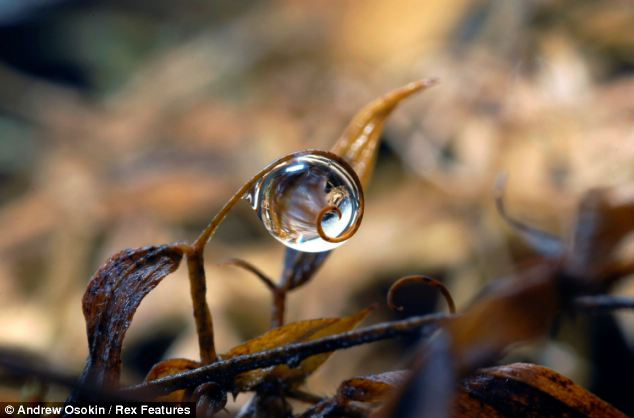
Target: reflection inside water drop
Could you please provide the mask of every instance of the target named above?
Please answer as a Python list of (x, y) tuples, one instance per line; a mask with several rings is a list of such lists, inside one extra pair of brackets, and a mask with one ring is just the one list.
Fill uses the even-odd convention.
[[(321, 213), (321, 227), (327, 237), (336, 238), (341, 236), (352, 228), (360, 216), (361, 190), (349, 166), (321, 154), (307, 153), (299, 155), (272, 168), (244, 197), (255, 210), (270, 234), (285, 245), (300, 251), (309, 252), (318, 252), (330, 250), (342, 244), (342, 242), (329, 242), (320, 236), (317, 229), (317, 223)], [(329, 207), (334, 208), (324, 213), (321, 211)]]

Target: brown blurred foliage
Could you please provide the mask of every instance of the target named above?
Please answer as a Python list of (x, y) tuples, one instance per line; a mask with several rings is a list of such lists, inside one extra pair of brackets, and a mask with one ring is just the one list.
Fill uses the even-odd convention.
[[(383, 298), (392, 281), (403, 274), (425, 273), (444, 280), (461, 311), (491, 279), (514, 273), (535, 256), (495, 214), (492, 188), (499, 172), (509, 173), (507, 204), (511, 213), (558, 236), (569, 236), (580, 197), (591, 187), (630, 184), (634, 175), (634, 57), (634, 9), (628, 0), (588, 1), (424, 1), (420, 0), (211, 2), (123, 1), (55, 1), (41, 5), (28, 1), (0, 7), (0, 321), (0, 345), (25, 348), (63, 369), (79, 373), (88, 352), (80, 301), (90, 276), (113, 254), (124, 248), (193, 239), (231, 194), (260, 167), (286, 153), (305, 148), (329, 149), (355, 111), (375, 97), (414, 78), (438, 76), (441, 84), (402, 105), (387, 124), (372, 185), (367, 191), (365, 220), (355, 238), (333, 254), (315, 279), (288, 299), (289, 320), (349, 315)], [(266, 289), (246, 273), (218, 264), (232, 257), (245, 258), (275, 278), (282, 269), (283, 248), (269, 236), (245, 204), (232, 213), (206, 251), (208, 298), (213, 314), (220, 353), (267, 330), (270, 299)], [(631, 414), (634, 406), (626, 394), (632, 387), (632, 354), (634, 319), (626, 313), (598, 318), (561, 317), (550, 338), (509, 350), (506, 360), (536, 361), (566, 375)], [(141, 304), (124, 345), (123, 381), (139, 381), (160, 358), (198, 358), (186, 272), (181, 268), (159, 285)], [(407, 341), (378, 344), (335, 354), (308, 383), (314, 392), (330, 396), (342, 380), (403, 367)], [(404, 295), (405, 316), (444, 307), (434, 291), (417, 290)], [(634, 296), (634, 282), (626, 278), (611, 292)], [(16, 399), (20, 386), (2, 385), (0, 399)], [(373, 319), (389, 319), (397, 315), (381, 306)]]

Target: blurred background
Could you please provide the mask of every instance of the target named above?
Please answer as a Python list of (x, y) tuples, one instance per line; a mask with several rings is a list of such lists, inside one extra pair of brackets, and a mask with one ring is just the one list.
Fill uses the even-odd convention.
[[(574, 224), (577, 200), (589, 187), (626, 184), (634, 179), (634, 4), (628, 0), (529, 0), (262, 1), (258, 2), (137, 0), (1, 0), (0, 7), (0, 345), (26, 351), (69, 373), (79, 374), (88, 351), (80, 300), (90, 276), (113, 254), (124, 248), (193, 239), (234, 191), (263, 166), (286, 153), (307, 148), (329, 149), (358, 108), (386, 92), (415, 79), (438, 76), (441, 84), (399, 106), (387, 124), (373, 182), (366, 194), (366, 212), (361, 230), (346, 245), (336, 250), (313, 281), (289, 296), (288, 321), (350, 314), (377, 301), (381, 304), (368, 322), (446, 309), (433, 291), (412, 289), (401, 315), (385, 308), (385, 294), (391, 283), (404, 274), (425, 273), (445, 281), (461, 309), (491, 280), (508, 275), (534, 256), (495, 213), (492, 189), (499, 172), (509, 173), (507, 203), (511, 214), (564, 238)], [(232, 212), (206, 250), (208, 293), (220, 353), (268, 328), (270, 297), (264, 287), (246, 272), (218, 264), (231, 257), (245, 258), (273, 277), (279, 277), (284, 249), (267, 232), (245, 202)], [(634, 413), (634, 356), (634, 315), (626, 313), (615, 316), (560, 318), (550, 339), (512, 348), (503, 362), (522, 360), (538, 362), (563, 373), (629, 413)], [(124, 382), (137, 382), (162, 357), (198, 358), (185, 268), (180, 268), (142, 302), (124, 344)], [(338, 382), (350, 376), (400, 368), (407, 364), (410, 341), (393, 341), (336, 353), (307, 383), (315, 394), (332, 394)], [(0, 400), (15, 400), (26, 392), (22, 379), (0, 379)], [(634, 296), (634, 280), (624, 280), (612, 292)], [(64, 389), (50, 388), (49, 399), (64, 399)]]

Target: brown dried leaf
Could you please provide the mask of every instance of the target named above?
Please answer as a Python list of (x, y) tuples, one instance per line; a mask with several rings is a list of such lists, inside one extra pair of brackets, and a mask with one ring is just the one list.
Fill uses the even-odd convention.
[(123, 339), (133, 316), (142, 299), (166, 276), (177, 268), (183, 255), (181, 248), (177, 246), (164, 245), (125, 250), (113, 256), (94, 276), (88, 286), (83, 298), (82, 305), (86, 322), (89, 347), (89, 357), (82, 376), (82, 381), (90, 380), (93, 384), (114, 386), (118, 385), (121, 365), (121, 351)]
[(634, 188), (630, 187), (616, 188), (594, 189), (585, 194), (579, 206), (573, 242), (567, 257), (566, 267), (568, 272), (574, 277), (583, 278), (589, 281), (599, 281), (611, 276), (628, 274), (634, 271), (634, 265), (629, 261), (623, 261), (618, 258), (617, 249), (624, 239), (634, 228)]
[(284, 261), (284, 267), (281, 282), (281, 286), (289, 289), (293, 289), (303, 285), (311, 279), (325, 261), (331, 251), (315, 253), (306, 253), (295, 250), (290, 247), (286, 249)]
[[(192, 370), (201, 366), (201, 363), (191, 360), (179, 358), (172, 359), (168, 359), (155, 364), (145, 378), (145, 382), (158, 379), (167, 376), (175, 374), (188, 370)], [(187, 390), (177, 390), (168, 395), (157, 398), (158, 401), (173, 402), (181, 402), (186, 400), (187, 396)]]
[(331, 149), (332, 152), (346, 159), (354, 169), (359, 177), (364, 188), (368, 186), (376, 160), (380, 137), (386, 119), (401, 101), (415, 93), (423, 90), (436, 84), (436, 80), (429, 79), (413, 82), (392, 91), (366, 105), (354, 117), (344, 132)]
[(463, 373), (500, 354), (508, 345), (544, 335), (549, 328), (553, 318), (559, 307), (555, 277), (557, 270), (557, 263), (541, 263), (533, 267), (524, 269), (514, 277), (498, 281), (488, 295), (452, 321), (447, 323), (446, 328), (450, 335), (451, 344), (459, 373)]
[[(436, 80), (420, 80), (394, 90), (371, 102), (357, 112), (341, 136), (332, 147), (331, 151), (347, 160), (358, 175), (361, 183), (364, 188), (368, 186), (375, 165), (379, 147), (380, 138), (386, 119), (401, 101), (415, 93), (423, 90), (436, 84)], [(282, 287), (286, 286), (290, 289), (298, 287), (309, 281), (325, 261), (330, 251), (318, 253), (304, 253), (287, 248), (284, 263), (284, 268), (281, 281)]]
[(283, 326), (269, 331), (259, 336), (233, 348), (227, 353), (221, 356), (223, 359), (227, 359), (242, 355), (249, 354), (274, 348), (282, 345), (305, 340), (305, 338), (317, 330), (336, 323), (337, 318), (326, 318), (322, 319), (306, 320), (292, 323)]
[(454, 415), (460, 417), (501, 416), (576, 416), (599, 417), (625, 417), (625, 415), (609, 404), (576, 384), (571, 380), (547, 368), (532, 364), (516, 363), (509, 365), (485, 369), (463, 380), (462, 385), (454, 404)]
[(171, 375), (179, 373), (183, 371), (196, 369), (202, 365), (201, 363), (192, 360), (180, 358), (176, 358), (172, 359), (167, 359), (155, 364), (146, 376), (144, 381), (147, 382)]
[[(350, 330), (360, 323), (370, 313), (370, 309), (365, 309), (350, 317), (317, 319), (295, 322), (272, 330), (258, 337), (248, 341), (234, 348), (221, 357), (225, 359), (270, 349), (292, 343), (310, 341)], [(243, 373), (237, 376), (235, 380), (236, 390), (241, 391), (251, 390), (266, 378), (278, 379), (287, 382), (299, 382), (312, 373), (327, 360), (331, 353), (325, 353), (309, 357), (304, 360), (295, 368), (290, 368), (286, 365), (282, 365), (264, 369), (259, 369)]]
[(379, 374), (352, 378), (341, 383), (337, 392), (337, 397), (340, 402), (356, 401), (361, 402), (379, 402), (384, 400), (386, 396), (396, 388), (404, 383), (408, 375), (407, 371), (392, 371)]

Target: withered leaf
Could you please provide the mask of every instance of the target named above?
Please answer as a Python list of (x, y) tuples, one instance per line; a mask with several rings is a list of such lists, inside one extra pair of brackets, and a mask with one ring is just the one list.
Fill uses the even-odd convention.
[(508, 365), (480, 370), (475, 374), (464, 379), (454, 403), (454, 414), (459, 417), (502, 416), (526, 416), (535, 417), (548, 416), (625, 417), (625, 415), (609, 404), (576, 384), (571, 380), (545, 367), (523, 363), (516, 363)]
[(121, 362), (121, 350), (124, 337), (133, 316), (142, 299), (166, 276), (177, 268), (183, 255), (181, 248), (175, 245), (163, 245), (124, 250), (111, 257), (102, 268), (98, 270), (88, 285), (82, 301), (83, 312), (85, 317), (89, 347), (89, 356), (81, 379), (99, 385), (116, 386), (119, 381)]
[[(356, 377), (343, 381), (340, 385), (335, 396), (330, 398), (325, 398), (304, 412), (301, 416), (303, 418), (323, 418), (349, 416), (366, 416), (374, 408), (376, 408), (376, 403), (383, 401), (386, 397), (405, 381), (409, 373), (405, 371), (392, 371), (379, 374)], [(364, 409), (360, 409), (358, 404), (350, 404), (350, 402), (358, 402), (367, 404)]]
[(301, 286), (311, 279), (325, 261), (331, 251), (315, 253), (307, 253), (298, 251), (289, 247), (285, 251), (284, 266), (282, 274), (281, 285), (288, 288), (289, 290)]
[[(331, 152), (340, 156), (348, 161), (357, 174), (364, 189), (369, 184), (378, 154), (379, 144), (385, 121), (400, 102), (415, 93), (423, 90), (435, 84), (436, 80), (420, 80), (394, 90), (371, 102), (358, 111), (340, 137), (331, 148)], [(299, 287), (309, 281), (326, 259), (330, 251), (318, 253), (305, 253), (287, 248), (281, 280), (282, 286), (288, 284), (289, 288)]]
[(342, 135), (332, 147), (331, 151), (347, 160), (360, 178), (363, 188), (368, 186), (376, 162), (380, 137), (386, 120), (391, 113), (401, 101), (415, 93), (437, 84), (435, 80), (420, 80), (408, 84), (400, 88), (393, 90), (381, 97), (371, 102), (364, 107), (355, 115)]
[(540, 263), (517, 273), (515, 277), (499, 280), (489, 293), (458, 317), (447, 323), (446, 328), (450, 335), (452, 348), (459, 373), (467, 372), (498, 355), (510, 344), (527, 340), (544, 335), (548, 329), (559, 307), (555, 277), (558, 268), (556, 263)]
[(174, 358), (161, 361), (155, 364), (148, 373), (144, 380), (147, 382), (152, 380), (182, 372), (182, 371), (195, 369), (203, 365), (199, 362), (187, 359), (179, 358)]
[(572, 244), (566, 260), (566, 270), (571, 276), (584, 279), (588, 281), (599, 281), (618, 275), (625, 275), (634, 271), (634, 264), (629, 260), (620, 260), (616, 251), (624, 238), (634, 227), (634, 188), (630, 187), (616, 188), (600, 188), (592, 190), (586, 193), (580, 202), (577, 217)]
[[(192, 370), (201, 367), (202, 363), (191, 360), (179, 358), (172, 359), (168, 359), (155, 364), (148, 373), (144, 380), (147, 382), (188, 370)], [(180, 402), (186, 400), (186, 390), (177, 390), (165, 396), (160, 397), (157, 400), (169, 402)]]
[[(246, 342), (234, 348), (221, 357), (225, 359), (270, 349), (293, 343), (310, 341), (350, 330), (360, 323), (370, 313), (370, 309), (365, 309), (354, 315), (341, 318), (329, 318), (301, 321), (289, 324), (272, 330), (260, 336)], [(241, 374), (236, 377), (234, 382), (236, 391), (244, 391), (251, 390), (265, 379), (275, 379), (290, 383), (299, 382), (311, 374), (328, 359), (331, 353), (325, 353), (309, 357), (293, 368), (283, 365), (268, 368), (249, 371)]]
[(373, 375), (351, 378), (341, 383), (337, 392), (337, 397), (340, 402), (356, 401), (359, 402), (380, 402), (396, 388), (404, 383), (409, 373), (406, 371), (391, 371)]

